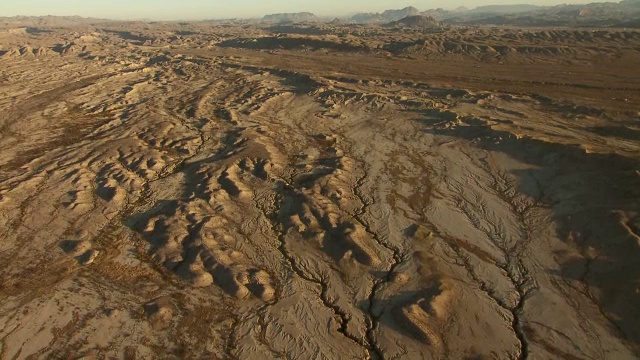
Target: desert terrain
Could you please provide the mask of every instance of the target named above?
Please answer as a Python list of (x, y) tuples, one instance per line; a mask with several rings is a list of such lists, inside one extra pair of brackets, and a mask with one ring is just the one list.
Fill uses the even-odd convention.
[(0, 358), (5, 359), (548, 359), (636, 359), (640, 352), (640, 30), (620, 27), (531, 27), (443, 24), (431, 17), (418, 15), (385, 24), (354, 24), (338, 21), (295, 24), (233, 21), (185, 22), (120, 22), (74, 18), (3, 18), (0, 26)]

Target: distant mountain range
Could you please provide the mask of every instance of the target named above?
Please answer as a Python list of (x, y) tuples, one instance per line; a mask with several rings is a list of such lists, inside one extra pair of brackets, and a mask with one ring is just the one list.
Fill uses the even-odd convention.
[(354, 15), (350, 20), (356, 23), (392, 23), (407, 17), (422, 16), (428, 16), (445, 24), (474, 25), (503, 25), (526, 26), (619, 26), (640, 27), (640, 0), (625, 0), (618, 3), (595, 3), (575, 5), (541, 6), (524, 4), (512, 5), (499, 5), (481, 6), (473, 9), (459, 8), (455, 10), (433, 9), (422, 12), (414, 7), (409, 7), (398, 10), (388, 10), (382, 13), (363, 13)]
[(462, 7), (452, 11), (448, 11), (443, 9), (434, 9), (423, 12), (414, 7), (407, 7), (403, 9), (395, 10), (388, 10), (381, 13), (360, 13), (353, 16), (350, 20), (357, 23), (385, 23), (397, 21), (407, 17), (418, 16), (427, 16), (443, 18), (443, 19), (454, 15), (471, 14), (491, 14), (495, 15), (502, 14), (513, 14), (520, 13), (542, 9), (543, 7), (532, 5), (491, 5), (489, 6), (483, 6), (470, 10), (466, 8)]
[(508, 6), (500, 12), (484, 7), (482, 12), (477, 9), (467, 12), (445, 14), (440, 20), (450, 24), (491, 25), (541, 26), (637, 26), (640, 21), (640, 0), (626, 0), (619, 3), (593, 3), (582, 5), (562, 5), (547, 7), (534, 7), (527, 9), (521, 6), (522, 11), (508, 10)]
[(476, 8), (472, 10), (467, 10), (467, 12), (474, 13), (479, 13), (502, 14), (511, 14), (520, 13), (539, 10), (543, 8), (542, 6), (523, 4), (518, 4), (514, 5), (495, 5), (481, 6)]
[[(640, 28), (640, 0), (625, 0), (618, 3), (597, 3), (550, 6), (541, 6), (525, 4), (513, 5), (498, 5), (482, 6), (472, 9), (461, 7), (454, 10), (446, 10), (441, 8), (422, 11), (414, 7), (389, 10), (379, 13), (359, 13), (347, 19), (334, 20), (334, 24), (350, 23), (367, 24), (387, 24), (392, 27), (418, 27), (420, 23), (427, 27), (432, 27), (432, 20), (445, 25), (502, 25), (521, 26), (624, 27)], [(49, 16), (33, 17), (17, 16), (15, 17), (0, 17), (0, 28), (7, 28), (19, 26), (30, 26), (34, 27), (57, 26), (92, 25), (108, 22), (112, 20), (84, 18), (76, 16)], [(283, 13), (266, 15), (260, 21), (268, 23), (279, 23), (328, 22), (332, 19), (322, 19), (309, 12)]]
[(308, 12), (301, 12), (299, 13), (285, 13), (273, 14), (267, 15), (263, 17), (262, 21), (266, 22), (283, 23), (309, 22), (315, 22), (320, 20), (312, 13)]
[(93, 24), (98, 24), (113, 21), (111, 20), (92, 18), (88, 18), (77, 16), (14, 16), (12, 17), (0, 17), (0, 27), (5, 27), (13, 25), (28, 24), (31, 26), (69, 26)]

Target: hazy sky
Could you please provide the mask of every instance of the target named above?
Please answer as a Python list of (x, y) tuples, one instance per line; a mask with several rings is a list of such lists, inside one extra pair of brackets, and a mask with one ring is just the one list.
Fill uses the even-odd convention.
[(361, 0), (206, 0), (15, 0), (0, 0), (0, 16), (29, 15), (76, 15), (92, 17), (119, 19), (161, 19), (165, 20), (194, 19), (207, 19), (237, 17), (256, 17), (272, 13), (309, 11), (321, 16), (338, 16), (361, 12), (375, 12), (387, 9), (396, 9), (408, 6), (414, 6), (421, 10), (441, 7), (450, 8), (461, 6), (473, 7), (492, 4), (527, 3), (537, 5), (554, 5), (562, 3), (587, 3), (591, 0), (480, 0), (476, 1), (464, 0), (411, 0), (405, 1)]

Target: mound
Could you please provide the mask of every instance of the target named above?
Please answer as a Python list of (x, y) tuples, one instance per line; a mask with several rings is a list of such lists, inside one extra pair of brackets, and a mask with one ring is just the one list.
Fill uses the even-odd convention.
[(8, 33), (14, 35), (23, 35), (27, 33), (27, 29), (23, 27), (24, 28), (14, 28), (6, 30), (7, 32)]
[(20, 49), (18, 48), (14, 48), (10, 49), (1, 56), (4, 58), (12, 58), (20, 56)]
[(83, 51), (83, 47), (80, 46), (74, 43), (71, 43), (66, 45), (61, 48), (60, 53), (62, 55), (72, 55), (77, 54)]
[(23, 57), (34, 57), (35, 55), (34, 49), (30, 46), (27, 45), (27, 46), (22, 47), (20, 50), (20, 56)]
[(40, 47), (36, 50), (34, 50), (34, 55), (35, 53), (36, 57), (44, 57), (48, 56), (57, 55), (57, 53), (45, 47)]

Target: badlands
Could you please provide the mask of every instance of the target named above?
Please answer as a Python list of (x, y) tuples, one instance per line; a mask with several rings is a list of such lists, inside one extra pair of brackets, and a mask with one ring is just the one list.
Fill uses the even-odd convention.
[(640, 356), (640, 30), (615, 27), (535, 27), (446, 25), (419, 14), (384, 26), (336, 21), (292, 24), (241, 21), (165, 22), (121, 22), (74, 18), (2, 18), (0, 29), (0, 359), (10, 359), (634, 359)]

